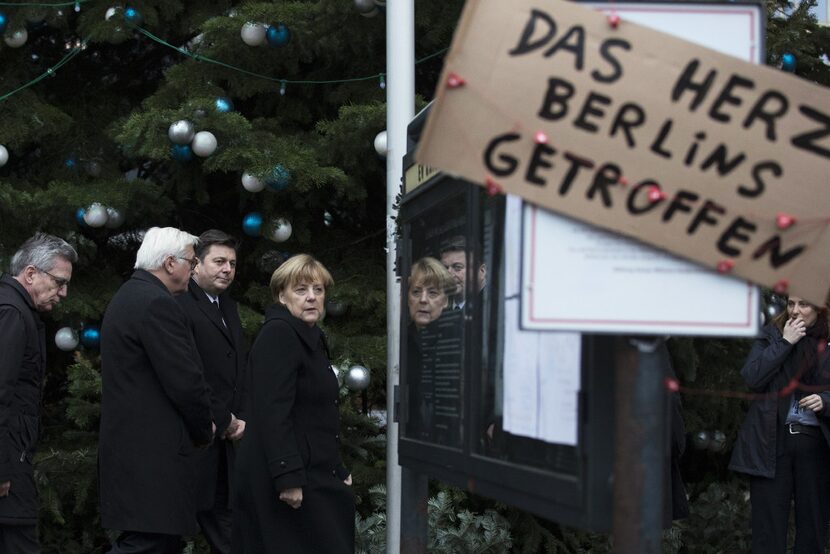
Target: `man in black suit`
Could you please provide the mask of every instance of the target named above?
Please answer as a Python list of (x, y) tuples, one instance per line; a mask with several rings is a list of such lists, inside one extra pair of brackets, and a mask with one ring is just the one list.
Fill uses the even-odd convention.
[[(463, 309), (466, 303), (465, 289), (467, 285), (467, 269), (473, 265), (473, 252), (467, 249), (467, 241), (463, 235), (451, 237), (442, 247), (440, 253), (441, 261), (453, 277), (456, 284), (456, 288), (449, 307), (450, 311)], [(474, 287), (475, 292), (481, 296), (486, 284), (486, 266), (482, 262), (475, 270), (475, 274), (471, 277), (475, 280)]]
[(36, 528), (39, 506), (32, 462), (39, 432), (40, 405), (46, 364), (46, 346), (43, 323), (38, 314), (51, 311), (67, 294), (72, 272), (72, 264), (78, 260), (73, 247), (58, 237), (37, 233), (23, 244), (11, 260), (9, 274), (0, 274), (0, 552), (27, 554), (40, 552)]
[(209, 391), (204, 379), (199, 355), (185, 314), (173, 296), (186, 292), (192, 271), (197, 262), (194, 250), (196, 237), (174, 228), (153, 228), (148, 230), (138, 251), (133, 275), (114, 295), (105, 312), (101, 333), (102, 391), (99, 445), (99, 487), (102, 527), (121, 532), (109, 553), (128, 553), (178, 554), (181, 550), (181, 536), (198, 532), (193, 456), (197, 447), (208, 447), (214, 435)]
[(187, 316), (202, 363), (205, 378), (211, 393), (212, 411), (217, 428), (217, 439), (208, 450), (197, 455), (196, 473), (199, 511), (196, 517), (213, 554), (230, 554), (232, 516), (229, 504), (229, 495), (234, 456), (233, 442), (242, 438), (245, 428), (244, 417), (241, 413), (246, 351), (242, 328), (236, 303), (225, 293), (235, 278), (237, 241), (220, 230), (209, 230), (200, 235), (196, 255), (199, 260), (186, 293), (178, 296), (177, 300)]

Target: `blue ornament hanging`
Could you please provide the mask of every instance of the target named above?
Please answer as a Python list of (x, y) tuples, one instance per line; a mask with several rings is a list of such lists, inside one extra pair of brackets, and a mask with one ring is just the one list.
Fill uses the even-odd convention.
[(89, 325), (84, 327), (81, 333), (80, 341), (83, 346), (89, 349), (98, 349), (100, 345), (100, 331), (98, 325)]
[(194, 156), (191, 146), (188, 144), (172, 144), (171, 147), (171, 157), (176, 160), (182, 162), (187, 162), (192, 160)]
[(144, 21), (141, 13), (136, 9), (131, 7), (127, 7), (124, 11), (124, 17), (126, 21), (132, 24), (137, 25), (141, 25)]
[(226, 113), (230, 112), (234, 110), (234, 105), (231, 99), (226, 97), (217, 97), (214, 104), (216, 111), (222, 113)]
[(5, 31), (7, 26), (8, 20), (6, 15), (2, 12), (0, 12), (0, 35), (2, 35)]
[(784, 71), (791, 72), (795, 72), (796, 66), (796, 59), (794, 55), (790, 53), (784, 53), (782, 57), (781, 67)]
[(77, 167), (77, 161), (75, 157), (74, 156), (70, 156), (64, 160), (64, 167), (67, 169), (71, 170), (75, 170)]
[(270, 189), (277, 191), (281, 191), (287, 188), (291, 181), (291, 172), (281, 164), (277, 164), (272, 170), (265, 180)]
[(285, 25), (279, 22), (277, 25), (269, 26), (266, 32), (266, 39), (270, 46), (277, 48), (285, 45), (290, 41), (291, 35), (289, 28)]
[(84, 227), (88, 227), (88, 226), (85, 220), (85, 216), (86, 210), (82, 206), (76, 210), (75, 215), (75, 219), (79, 226)]
[(249, 236), (255, 237), (261, 235), (263, 222), (263, 218), (261, 214), (257, 212), (250, 212), (243, 219), (242, 228), (244, 233)]

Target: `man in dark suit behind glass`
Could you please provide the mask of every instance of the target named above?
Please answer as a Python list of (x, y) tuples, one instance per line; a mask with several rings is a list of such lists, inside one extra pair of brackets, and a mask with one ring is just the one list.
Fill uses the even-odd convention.
[(197, 454), (195, 474), (197, 479), (198, 509), (197, 517), (200, 527), (214, 554), (229, 554), (231, 550), (232, 513), (229, 506), (231, 479), (233, 473), (234, 453), (232, 442), (241, 439), (245, 430), (245, 417), (242, 413), (242, 398), (246, 357), (246, 347), (237, 306), (226, 292), (235, 278), (237, 259), (237, 240), (220, 230), (210, 230), (201, 234), (196, 251), (198, 262), (186, 293), (178, 296), (177, 300), (186, 313), (202, 363), (205, 378), (210, 390), (212, 412), (217, 428), (216, 441), (205, 451)]
[(209, 446), (214, 435), (209, 391), (204, 379), (200, 358), (184, 312), (173, 296), (186, 293), (192, 271), (197, 263), (194, 250), (197, 238), (176, 228), (155, 228), (147, 231), (137, 253), (134, 274), (119, 289), (110, 301), (104, 316), (101, 333), (102, 391), (99, 443), (99, 487), (102, 527), (121, 532), (109, 553), (177, 554), (181, 552), (181, 536), (198, 532), (196, 492), (193, 467), (196, 448)]

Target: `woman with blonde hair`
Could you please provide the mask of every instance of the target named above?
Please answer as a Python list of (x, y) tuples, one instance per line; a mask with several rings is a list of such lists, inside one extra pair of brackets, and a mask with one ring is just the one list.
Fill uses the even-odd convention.
[(298, 254), (289, 259), (272, 274), (270, 288), (275, 302), (266, 312), (265, 322), (251, 350), (248, 364), (249, 416), (245, 437), (237, 453), (234, 516), (233, 551), (246, 554), (282, 552), (301, 553), (348, 553), (354, 551), (354, 498), (351, 489), (351, 475), (342, 462), (339, 452), (339, 385), (331, 367), (324, 335), (317, 324), (323, 318), (326, 289), (334, 283), (329, 271), (309, 254)]

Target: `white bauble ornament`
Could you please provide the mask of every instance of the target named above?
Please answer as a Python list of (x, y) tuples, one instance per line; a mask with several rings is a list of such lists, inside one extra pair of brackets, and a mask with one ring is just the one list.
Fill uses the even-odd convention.
[(5, 43), (12, 48), (18, 48), (24, 45), (28, 38), (28, 34), (26, 29), (19, 29), (10, 34), (6, 35), (4, 38)]
[(194, 154), (201, 157), (207, 157), (214, 153), (217, 147), (217, 140), (213, 133), (206, 131), (200, 131), (194, 135), (191, 147)]
[(249, 46), (257, 46), (261, 45), (265, 42), (267, 27), (260, 23), (247, 22), (242, 27), (240, 33), (242, 41)]
[(387, 134), (386, 129), (377, 134), (374, 140), (374, 147), (377, 153), (381, 156), (386, 157), (388, 152), (387, 143)]
[(106, 10), (105, 15), (105, 20), (109, 21), (108, 20), (115, 16), (117, 12), (117, 8), (115, 7), (111, 7)]
[(9, 156), (8, 150), (7, 150), (5, 146), (1, 145), (0, 146), (0, 167), (2, 167), (8, 162)]
[(170, 124), (168, 131), (168, 136), (171, 142), (182, 145), (191, 143), (195, 135), (195, 127), (193, 123), (187, 120), (180, 120)]
[(56, 332), (55, 339), (55, 343), (58, 348), (63, 351), (72, 351), (78, 346), (79, 340), (77, 332), (70, 327), (63, 327)]
[(105, 225), (107, 228), (114, 229), (120, 227), (124, 222), (124, 217), (123, 213), (116, 209), (111, 207), (106, 208), (108, 217), (107, 221)]
[(292, 226), (290, 222), (284, 218), (278, 218), (273, 221), (271, 235), (271, 239), (276, 242), (284, 242), (290, 238), (292, 231)]
[(350, 367), (344, 379), (345, 384), (349, 389), (359, 391), (365, 390), (368, 386), (370, 382), (370, 372), (366, 367), (359, 365), (355, 365)]
[(250, 192), (255, 193), (262, 191), (265, 187), (265, 183), (256, 177), (245, 171), (242, 176), (241, 181), (243, 186), (246, 190)]
[(107, 208), (101, 204), (96, 202), (89, 206), (84, 213), (84, 221), (89, 227), (98, 228), (103, 226), (107, 223), (108, 217)]
[(373, 0), (354, 0), (355, 9), (361, 14), (365, 14), (373, 10), (377, 10), (376, 6)]

